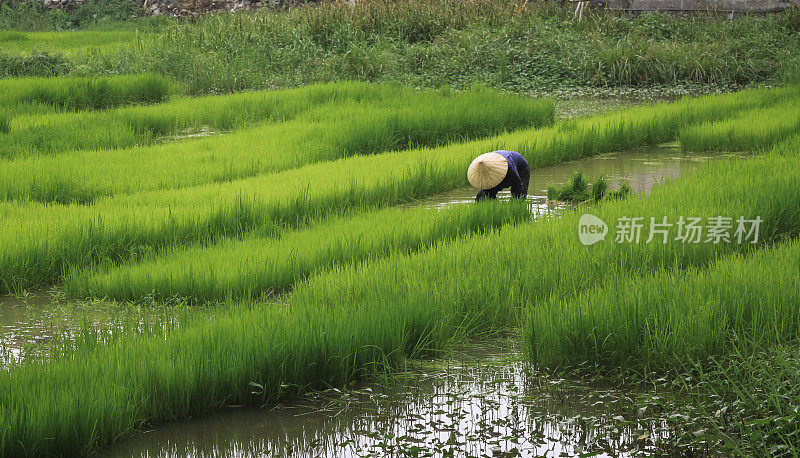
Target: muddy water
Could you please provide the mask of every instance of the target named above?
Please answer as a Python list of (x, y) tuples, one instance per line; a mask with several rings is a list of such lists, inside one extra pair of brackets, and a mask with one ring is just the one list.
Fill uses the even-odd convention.
[(67, 351), (83, 340), (90, 342), (109, 342), (126, 334), (165, 333), (191, 314), (213, 314), (211, 307), (191, 307), (173, 304), (154, 304), (142, 306), (104, 301), (67, 301), (59, 289), (55, 288), (50, 290), (40, 290), (16, 296), (0, 296), (0, 369), (25, 359), (35, 359), (45, 357), (54, 352)]
[[(688, 153), (683, 151), (676, 145), (663, 145), (630, 151), (606, 154), (532, 170), (527, 201), (534, 214), (547, 214), (553, 211), (552, 205), (548, 206), (547, 197), (547, 187), (552, 185), (559, 186), (568, 183), (573, 173), (581, 171), (590, 182), (604, 174), (609, 181), (609, 189), (618, 190), (624, 180), (638, 193), (648, 194), (653, 186), (665, 180), (675, 179), (700, 166), (710, 160), (743, 157), (741, 153), (722, 153), (708, 154)], [(416, 204), (438, 208), (474, 202), (477, 190), (471, 187), (464, 187), (420, 200)], [(500, 200), (511, 199), (510, 190), (506, 189), (497, 195)]]
[(244, 457), (267, 456), (318, 457), (404, 456), (577, 456), (630, 456), (664, 450), (672, 440), (673, 431), (661, 417), (647, 415), (649, 402), (658, 404), (659, 396), (650, 394), (644, 403), (639, 392), (603, 386), (587, 381), (574, 381), (544, 376), (523, 362), (516, 345), (511, 342), (496, 341), (464, 347), (443, 360), (413, 363), (408, 371), (393, 376), (384, 382), (365, 385), (346, 391), (330, 390), (298, 403), (268, 408), (228, 407), (219, 414), (155, 428), (100, 451), (102, 457), (146, 456), (151, 457), (185, 456)]

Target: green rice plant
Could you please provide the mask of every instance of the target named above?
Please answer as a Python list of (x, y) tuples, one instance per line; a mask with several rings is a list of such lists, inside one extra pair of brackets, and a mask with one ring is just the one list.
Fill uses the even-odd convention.
[[(591, 199), (595, 202), (599, 202), (605, 197), (608, 192), (608, 183), (604, 175), (600, 175), (592, 184), (591, 189)], [(625, 182), (622, 183), (625, 184)]]
[(537, 304), (529, 310), (525, 333), (527, 347), (539, 363), (550, 365), (574, 365), (588, 363), (604, 368), (634, 365), (665, 367), (676, 360), (695, 360), (728, 353), (735, 342), (765, 346), (796, 341), (800, 334), (800, 290), (796, 285), (800, 269), (800, 243), (794, 241), (755, 252), (749, 256), (735, 255), (719, 260), (706, 270), (690, 269), (677, 272), (665, 271), (634, 278), (622, 275), (609, 275), (601, 286), (582, 293), (574, 298), (555, 297), (552, 301)]
[(503, 203), (498, 207), (494, 205), (470, 205), (438, 211), (426, 208), (391, 208), (354, 215), (347, 215), (318, 223), (302, 230), (286, 232), (276, 237), (265, 237), (259, 234), (250, 235), (240, 240), (224, 240), (211, 246), (173, 250), (139, 263), (130, 263), (108, 270), (73, 272), (64, 282), (65, 293), (74, 297), (94, 296), (136, 301), (145, 298), (168, 299), (178, 296), (194, 301), (209, 301), (236, 298), (258, 298), (270, 291), (286, 290), (296, 281), (335, 265), (343, 265), (387, 255), (417, 251), (439, 241), (453, 239), (472, 233), (480, 233), (509, 224), (530, 219), (532, 215), (524, 202)]
[[(800, 235), (800, 190), (791, 184), (800, 179), (800, 157), (780, 157), (772, 155), (743, 161), (721, 161), (708, 165), (686, 178), (666, 183), (654, 189), (649, 197), (634, 196), (623, 201), (608, 201), (591, 209), (591, 213), (610, 226), (605, 240), (587, 247), (578, 240), (579, 222), (584, 212), (564, 212), (560, 217), (504, 229), (501, 234), (492, 234), (439, 245), (427, 251), (405, 256), (394, 256), (363, 266), (347, 266), (317, 275), (295, 285), (289, 306), (299, 308), (310, 306), (335, 309), (354, 303), (366, 310), (394, 310), (406, 308), (413, 315), (415, 306), (436, 311), (443, 316), (436, 323), (458, 318), (466, 327), (464, 332), (479, 333), (518, 323), (525, 310), (537, 310), (550, 300), (569, 299), (618, 275), (635, 276), (651, 272), (705, 267), (726, 254), (747, 252), (760, 246)], [(681, 216), (708, 218), (720, 215), (749, 220), (762, 218), (757, 245), (749, 238), (738, 244), (732, 227), (730, 242), (712, 243), (703, 232), (701, 244), (677, 240), (677, 227), (665, 238), (656, 233), (649, 242), (648, 227), (643, 228), (640, 239), (627, 242), (619, 218), (641, 217), (644, 226), (665, 219), (675, 225)], [(548, 318), (559, 321), (560, 315), (554, 311)], [(588, 305), (580, 301), (575, 303), (576, 310)], [(779, 174), (771, 173), (776, 168), (785, 172)]]
[(233, 133), (194, 140), (112, 151), (106, 150), (72, 152), (67, 154), (0, 161), (0, 198), (68, 203), (73, 202), (88, 203), (99, 197), (121, 193), (174, 188), (234, 180), (293, 168), (316, 162), (422, 146), (434, 146), (497, 133), (505, 129), (551, 124), (553, 116), (553, 102), (506, 96), (478, 88), (448, 95), (432, 91), (413, 92), (398, 90), (377, 100), (345, 100), (318, 105), (290, 121), (267, 124)]
[[(251, 307), (233, 306), (217, 313), (210, 319), (171, 331), (167, 340), (160, 335), (123, 339), (113, 345), (82, 351), (70, 358), (55, 358), (43, 364), (25, 364), (0, 373), (0, 432), (0, 455), (12, 456), (87, 455), (100, 446), (146, 426), (215, 411), (229, 404), (260, 404), (286, 399), (313, 389), (342, 385), (401, 363), (403, 356), (400, 352), (383, 353), (381, 349), (403, 346), (402, 331), (389, 328), (396, 318), (384, 324), (374, 314), (369, 321), (347, 314), (330, 314), (322, 310), (289, 311), (266, 304), (256, 304)], [(398, 314), (389, 310), (384, 316), (394, 318)], [(95, 426), (85, 428), (90, 420)]]
[(24, 55), (44, 51), (51, 53), (60, 53), (73, 57), (81, 53), (85, 55), (94, 52), (110, 51), (128, 47), (154, 35), (146, 33), (139, 33), (134, 30), (90, 30), (76, 31), (31, 32), (6, 32), (13, 34), (13, 40), (6, 40), (2, 42), (2, 48), (4, 53), (16, 55)]
[(676, 104), (663, 104), (569, 122), (550, 128), (514, 132), (489, 139), (435, 148), (386, 153), (379, 156), (361, 156), (320, 163), (251, 178), (179, 189), (145, 192), (97, 199), (90, 205), (55, 206), (32, 202), (0, 202), (0, 214), (5, 226), (0, 235), (0, 291), (14, 291), (59, 281), (71, 267), (88, 267), (99, 262), (116, 262), (141, 256), (142, 251), (159, 250), (176, 245), (187, 245), (247, 231), (260, 226), (294, 226), (334, 213), (403, 203), (427, 195), (466, 185), (465, 169), (473, 158), (486, 151), (508, 149), (521, 152), (534, 167), (669, 139), (683, 123), (718, 118), (749, 106), (757, 106), (773, 99), (793, 95), (792, 89), (750, 91), (728, 95), (685, 100)]
[(547, 196), (548, 200), (572, 203), (574, 204), (590, 202), (597, 203), (605, 199), (619, 199), (627, 197), (632, 193), (632, 189), (625, 180), (617, 191), (609, 190), (609, 185), (604, 175), (602, 175), (592, 182), (590, 187), (582, 172), (579, 171), (573, 174), (571, 181), (560, 188), (550, 185), (547, 189)]
[[(149, 425), (212, 412), (227, 404), (261, 404), (280, 400), (316, 388), (343, 385), (355, 379), (401, 364), (404, 356), (425, 354), (442, 348), (461, 335), (495, 331), (518, 321), (522, 311), (552, 298), (576, 295), (616, 272), (645, 272), (707, 265), (724, 253), (743, 252), (749, 248), (733, 244), (600, 244), (590, 247), (580, 245), (576, 236), (579, 214), (566, 213), (560, 218), (522, 224), (437, 245), (427, 251), (410, 255), (398, 254), (363, 265), (338, 267), (301, 282), (284, 306), (257, 305), (225, 308), (207, 320), (201, 320), (163, 335), (143, 336), (40, 362), (23, 363), (0, 373), (0, 453), (8, 455), (86, 454), (97, 447)], [(599, 217), (612, 222), (621, 215), (734, 214), (763, 217), (762, 239), (768, 242), (800, 233), (800, 190), (790, 185), (800, 179), (800, 158), (771, 156), (742, 161), (718, 161), (684, 179), (657, 187), (649, 196), (602, 204), (593, 210)], [(785, 173), (767, 173), (777, 166)]]
[[(318, 121), (335, 119), (341, 124), (349, 121), (348, 127), (338, 127), (346, 138), (359, 133), (365, 150), (433, 144), (481, 133), (493, 133), (503, 128), (552, 123), (552, 103), (515, 97), (477, 88), (469, 91), (441, 96), (435, 91), (418, 91), (385, 85), (368, 85), (361, 83), (338, 83), (285, 91), (265, 92), (178, 100), (166, 104), (89, 113), (63, 113), (15, 118), (10, 134), (0, 135), (0, 155), (11, 158), (45, 155), (77, 150), (97, 150), (151, 144), (158, 139), (187, 129), (196, 131), (204, 127), (219, 131), (231, 130), (259, 122), (291, 119), (313, 108), (320, 108), (324, 103), (337, 104), (332, 108), (308, 119)], [(353, 104), (373, 105), (373, 114), (356, 109), (350, 121), (344, 113), (348, 101)], [(107, 151), (96, 151), (101, 157), (104, 168), (109, 162)], [(373, 130), (382, 128), (393, 131), (389, 137), (384, 131), (379, 135)], [(432, 118), (447, 118), (448, 123), (434, 122)], [(382, 122), (371, 119), (374, 115), (381, 118)], [(141, 166), (141, 161), (132, 167)]]
[(558, 188), (553, 185), (548, 186), (547, 191), (547, 196), (548, 200), (563, 201), (578, 203), (588, 201), (595, 193), (593, 188), (590, 193), (589, 185), (582, 172), (574, 172), (569, 183), (560, 188)]
[(10, 129), (10, 117), (7, 113), (3, 112), (0, 111), (0, 134), (8, 132)]
[(623, 199), (629, 197), (633, 193), (633, 189), (625, 180), (621, 185), (619, 189), (615, 191), (609, 191), (604, 194), (607, 199)]
[[(89, 78), (64, 77), (42, 78), (20, 78), (0, 80), (0, 106), (16, 115), (21, 111), (34, 112), (29, 107), (46, 107), (52, 110), (90, 110), (105, 109), (133, 103), (157, 103), (165, 101), (169, 96), (175, 93), (176, 89), (171, 81), (161, 76), (147, 74)], [(18, 110), (17, 106), (21, 106), (22, 110)]]
[(221, 96), (210, 96), (193, 99), (179, 99), (168, 103), (148, 106), (127, 107), (98, 112), (52, 113), (38, 115), (18, 116), (13, 120), (11, 132), (0, 136), (0, 156), (9, 158), (45, 154), (52, 154), (75, 150), (94, 150), (127, 147), (139, 144), (150, 144), (158, 138), (186, 129), (197, 129), (208, 126), (216, 130), (230, 130), (258, 122), (290, 119), (311, 108), (339, 98), (351, 98), (360, 99), (370, 97), (377, 101), (391, 95), (393, 90), (385, 86), (369, 86), (355, 83), (328, 84), (287, 91), (262, 92)]
[(682, 149), (700, 151), (711, 150), (750, 151), (765, 148), (769, 148), (784, 139), (795, 134), (800, 128), (800, 109), (795, 100), (790, 103), (780, 104), (774, 107), (753, 109), (731, 119), (691, 126), (681, 131), (679, 137)]

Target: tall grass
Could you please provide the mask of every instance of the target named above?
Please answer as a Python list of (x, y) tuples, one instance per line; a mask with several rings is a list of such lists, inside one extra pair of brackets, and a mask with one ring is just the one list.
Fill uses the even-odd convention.
[[(168, 338), (144, 336), (38, 363), (25, 363), (0, 374), (0, 453), (41, 455), (55, 453), (82, 454), (146, 425), (209, 412), (226, 404), (265, 403), (323, 386), (339, 386), (355, 378), (401, 363), (405, 355), (417, 355), (440, 349), (459, 335), (491, 331), (518, 321), (522, 310), (550, 297), (577, 295), (615, 272), (641, 273), (664, 269), (707, 265), (720, 255), (748, 249), (736, 244), (603, 244), (587, 247), (580, 245), (576, 236), (578, 213), (535, 223), (525, 223), (481, 236), (474, 236), (438, 245), (425, 252), (412, 255), (397, 255), (365, 265), (340, 267), (302, 282), (284, 308), (255, 304), (250, 308), (233, 307), (207, 320), (172, 331)], [(800, 158), (771, 156), (744, 161), (718, 161), (684, 179), (655, 188), (650, 197), (611, 202), (592, 209), (595, 214), (610, 222), (623, 215), (736, 214), (763, 217), (762, 240), (773, 241), (800, 233), (800, 189), (791, 185), (800, 179)], [(785, 173), (768, 173), (777, 167)]]
[(29, 113), (42, 110), (42, 108), (53, 110), (94, 110), (110, 108), (128, 104), (139, 103), (145, 104), (162, 102), (176, 92), (176, 88), (171, 81), (164, 77), (155, 75), (126, 75), (122, 76), (89, 78), (64, 77), (44, 78), (21, 78), (0, 80), (0, 107), (13, 114)]
[[(364, 97), (360, 100), (341, 99), (308, 107), (306, 112), (289, 121), (263, 125), (229, 134), (202, 139), (120, 150), (85, 151), (59, 155), (0, 161), (0, 198), (87, 203), (101, 196), (140, 191), (176, 188), (239, 179), (283, 170), (321, 161), (423, 146), (434, 146), (497, 133), (505, 129), (552, 124), (553, 102), (521, 98), (479, 88), (457, 93), (430, 91), (411, 91), (395, 88), (387, 91), (375, 90), (379, 96)], [(287, 98), (293, 96), (294, 91), (282, 91)]]
[(702, 15), (685, 18), (656, 14), (625, 18), (613, 13), (592, 14), (579, 24), (570, 20), (570, 12), (552, 2), (522, 2), (405, 0), (401, 1), (371, 0), (353, 4), (329, 2), (316, 7), (233, 15), (209, 15), (195, 22), (170, 22), (159, 35), (143, 39), (140, 48), (115, 50), (100, 57), (75, 58), (79, 64), (96, 72), (152, 71), (186, 79), (192, 93), (267, 87), (275, 82), (283, 86), (350, 78), (368, 81), (395, 81), (417, 86), (455, 85), (464, 88), (476, 82), (514, 91), (551, 90), (555, 86), (671, 86), (686, 90), (705, 84), (727, 89), (737, 86), (781, 82), (784, 62), (794, 59), (800, 48), (795, 31), (776, 15), (760, 18), (745, 15), (729, 21)]
[(531, 213), (523, 201), (497, 207), (490, 205), (475, 205), (437, 211), (425, 208), (392, 208), (350, 216), (337, 217), (302, 230), (287, 232), (278, 237), (251, 235), (241, 240), (225, 240), (212, 246), (170, 251), (141, 263), (129, 263), (107, 271), (76, 271), (65, 280), (65, 293), (75, 297), (97, 296), (126, 300), (140, 300), (145, 297), (160, 299), (183, 297), (196, 301), (223, 300), (233, 298), (257, 298), (272, 290), (285, 290), (298, 280), (335, 265), (343, 265), (387, 255), (417, 251), (439, 241), (453, 239), (472, 233), (482, 233), (501, 226), (530, 219)]
[(674, 139), (679, 126), (726, 116), (745, 107), (756, 106), (794, 93), (786, 89), (750, 91), (729, 95), (686, 100), (675, 104), (663, 104), (564, 123), (551, 128), (515, 132), (490, 139), (436, 148), (387, 153), (377, 157), (359, 156), (226, 183), (217, 183), (181, 189), (147, 192), (97, 199), (90, 205), (55, 206), (36, 203), (0, 202), (0, 215), (5, 223), (0, 239), (0, 290), (19, 290), (60, 280), (70, 267), (88, 267), (102, 260), (112, 262), (138, 257), (144, 251), (216, 239), (227, 234), (238, 234), (259, 226), (282, 225), (292, 226), (347, 209), (364, 209), (400, 203), (466, 184), (465, 170), (470, 161), (479, 154), (496, 149), (509, 149), (521, 152), (534, 167), (616, 150)]
[(592, 364), (605, 368), (632, 365), (664, 367), (676, 361), (696, 360), (727, 353), (733, 342), (748, 342), (763, 346), (795, 341), (800, 335), (800, 291), (797, 287), (797, 279), (800, 274), (800, 242), (790, 242), (746, 256), (735, 255), (717, 262), (707, 270), (690, 269), (682, 272), (658, 272), (651, 276), (628, 278), (623, 276), (607, 278), (600, 287), (586, 291), (575, 298), (565, 299), (559, 297), (531, 308), (526, 327), (526, 345), (539, 363), (554, 365)]
[(771, 147), (800, 130), (800, 108), (793, 98), (790, 102), (767, 108), (759, 108), (747, 111), (741, 115), (730, 119), (692, 126), (682, 130), (679, 136), (679, 140), (683, 148), (687, 150), (703, 151), (708, 150), (744, 150), (748, 151)]

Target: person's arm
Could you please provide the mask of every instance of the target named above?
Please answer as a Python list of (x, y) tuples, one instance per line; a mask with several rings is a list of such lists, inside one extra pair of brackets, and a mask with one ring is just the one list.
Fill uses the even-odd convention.
[(519, 177), (520, 183), (520, 192), (518, 197), (526, 198), (528, 192), (530, 177), (530, 170), (526, 160), (522, 159), (517, 165), (517, 169)]
[(490, 190), (479, 190), (477, 194), (475, 199), (476, 201), (480, 201), (484, 199), (496, 199), (496, 196), (498, 191), (493, 189), (488, 189)]
[[(511, 177), (510, 189), (512, 197), (517, 198), (524, 198), (527, 193), (527, 185), (522, 180), (520, 176), (515, 172)], [(511, 171), (509, 169), (509, 174)]]

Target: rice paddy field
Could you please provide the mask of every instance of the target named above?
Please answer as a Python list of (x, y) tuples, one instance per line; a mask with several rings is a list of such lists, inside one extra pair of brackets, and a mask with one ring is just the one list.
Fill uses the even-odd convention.
[[(187, 81), (159, 72), (0, 78), (0, 395), (0, 456), (797, 456), (800, 448), (800, 85), (784, 84), (570, 112), (576, 103), (494, 89), (482, 84), (428, 87), (350, 79), (237, 92), (238, 87), (201, 94)], [(473, 157), (494, 150), (519, 151), (532, 167), (528, 197), (476, 202), (465, 173)], [(0, 32), (4, 52), (35, 53), (44, 45), (73, 57), (124, 47), (134, 53), (152, 39), (135, 32), (85, 32), (60, 41), (56, 32)], [(229, 18), (210, 18), (201, 27), (227, 27)], [(188, 31), (180, 25), (166, 39)]]

